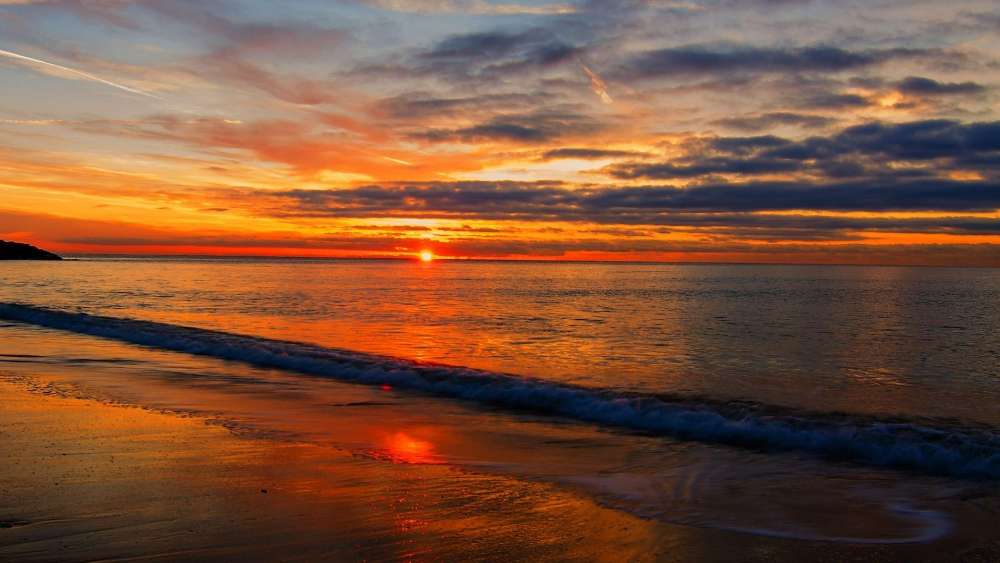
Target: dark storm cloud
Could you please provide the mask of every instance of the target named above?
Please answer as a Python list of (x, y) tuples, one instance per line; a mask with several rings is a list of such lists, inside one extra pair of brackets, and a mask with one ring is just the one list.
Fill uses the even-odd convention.
[(985, 91), (987, 87), (971, 81), (956, 83), (941, 82), (925, 77), (910, 76), (897, 83), (896, 87), (900, 92), (908, 94), (925, 95), (948, 95), (977, 94)]
[(927, 51), (912, 49), (893, 49), (853, 51), (831, 46), (818, 46), (798, 48), (775, 48), (739, 45), (728, 47), (685, 46), (648, 51), (634, 56), (626, 62), (620, 73), (625, 78), (645, 78), (700, 75), (720, 73), (785, 73), (808, 72), (836, 72), (859, 69), (883, 63), (894, 59), (909, 58), (925, 55)]

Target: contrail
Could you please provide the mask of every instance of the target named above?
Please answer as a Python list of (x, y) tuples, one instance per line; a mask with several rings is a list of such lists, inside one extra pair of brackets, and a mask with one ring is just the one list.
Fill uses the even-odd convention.
[(608, 92), (605, 82), (601, 78), (601, 77), (591, 70), (587, 65), (580, 61), (580, 65), (589, 78), (591, 83), (591, 88), (595, 94), (597, 94), (605, 104), (612, 104), (614, 101)]
[(378, 155), (382, 158), (388, 161), (408, 166), (413, 166), (412, 163), (404, 160), (391, 157), (383, 155)]
[(101, 83), (128, 92), (160, 100), (164, 99), (151, 93), (139, 90), (107, 80), (85, 72), (53, 63), (1, 49), (0, 50), (0, 55), (17, 60), (25, 61), (53, 68), (79, 76), (89, 80)]

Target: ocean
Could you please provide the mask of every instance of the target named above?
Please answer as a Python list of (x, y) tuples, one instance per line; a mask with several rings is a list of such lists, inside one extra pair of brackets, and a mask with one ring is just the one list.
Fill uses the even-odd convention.
[(643, 519), (759, 537), (858, 545), (931, 543), (996, 520), (1000, 460), (1000, 270), (980, 269), (786, 265), (703, 265), (596, 263), (157, 258), (85, 258), (56, 263), (9, 263), (0, 267), (0, 375), (31, 389), (205, 419), (238, 435), (323, 445), (372, 462), (455, 468), (434, 487), (446, 497), (470, 475), (500, 476), (508, 482), (539, 483), (585, 496), (604, 507)]

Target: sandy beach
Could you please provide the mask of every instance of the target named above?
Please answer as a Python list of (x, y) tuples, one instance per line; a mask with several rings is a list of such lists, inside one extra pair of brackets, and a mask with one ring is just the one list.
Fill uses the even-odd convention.
[[(80, 389), (42, 379), (7, 375), (0, 384), (0, 436), (6, 453), (0, 476), (0, 559), (26, 561), (158, 560), (294, 560), (395, 561), (478, 560), (731, 561), (735, 552), (739, 560), (760, 561), (791, 557), (813, 561), (992, 561), (1000, 551), (995, 532), (983, 524), (929, 545), (853, 545), (780, 539), (663, 523), (606, 508), (578, 493), (545, 483), (456, 469), (447, 465), (361, 456), (314, 444), (238, 431), (204, 418), (76, 397)], [(420, 443), (402, 444), (399, 451), (419, 456)]]

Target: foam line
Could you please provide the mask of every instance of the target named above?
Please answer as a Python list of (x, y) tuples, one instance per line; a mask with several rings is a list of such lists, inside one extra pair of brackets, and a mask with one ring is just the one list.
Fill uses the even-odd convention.
[(681, 439), (753, 448), (764, 451), (797, 451), (874, 466), (899, 468), (932, 474), (991, 479), (1000, 478), (1000, 435), (994, 429), (939, 424), (921, 420), (885, 419), (855, 415), (832, 415), (739, 402), (700, 401), (681, 397), (627, 393), (606, 389), (581, 387), (538, 379), (428, 363), (163, 323), (48, 309), (31, 305), (0, 303), (0, 319), (106, 338), (155, 348), (237, 361), (366, 384), (383, 384), (481, 403), (562, 416), (593, 423), (653, 433)]

